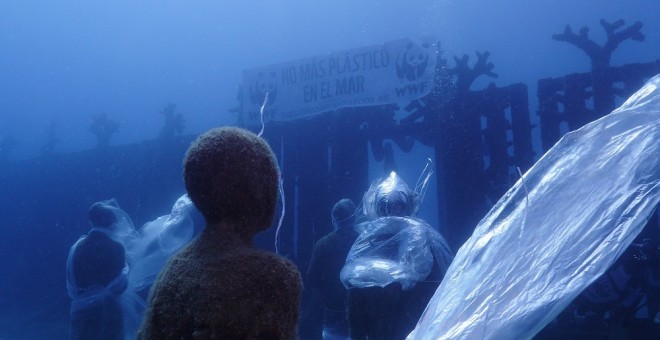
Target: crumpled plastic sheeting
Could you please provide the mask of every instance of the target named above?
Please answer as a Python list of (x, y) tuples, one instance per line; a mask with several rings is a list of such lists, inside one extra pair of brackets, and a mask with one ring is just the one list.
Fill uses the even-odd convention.
[(430, 274), (436, 260), (440, 268), (447, 268), (452, 259), (452, 254), (447, 243), (440, 233), (423, 221), (412, 217), (383, 217), (365, 223), (366, 228), (360, 235), (349, 252), (345, 265), (342, 269), (340, 276), (342, 282), (346, 288), (353, 287), (362, 288), (378, 286), (383, 287), (394, 282), (399, 282), (404, 290), (410, 289)]
[(408, 339), (526, 339), (532, 337), (554, 318), (585, 288), (608, 269), (640, 232), (660, 200), (660, 78), (658, 74), (618, 109), (606, 116), (566, 135), (537, 162), (498, 202), (478, 225), (474, 233), (458, 252), (443, 281)]
[(195, 230), (193, 214), (199, 214), (188, 196), (184, 194), (174, 204), (170, 214), (159, 217), (153, 221), (145, 223), (140, 229), (136, 230), (128, 214), (119, 208), (114, 200), (108, 200), (115, 205), (109, 206), (113, 211), (118, 221), (113, 229), (111, 237), (124, 245), (126, 252), (127, 270), (127, 288), (121, 295), (121, 300), (124, 318), (125, 339), (134, 339), (142, 319), (142, 314), (147, 305), (143, 297), (151, 286), (164, 266), (169, 257), (190, 241), (194, 236)]
[(192, 214), (196, 213), (196, 209), (186, 193), (175, 202), (169, 215), (161, 216), (154, 220), (146, 223), (138, 230), (139, 236), (136, 242), (132, 242), (126, 246), (127, 256), (131, 271), (129, 275), (129, 288), (135, 291), (147, 289), (152, 285), (161, 270), (170, 256), (190, 241), (193, 237), (195, 228)]

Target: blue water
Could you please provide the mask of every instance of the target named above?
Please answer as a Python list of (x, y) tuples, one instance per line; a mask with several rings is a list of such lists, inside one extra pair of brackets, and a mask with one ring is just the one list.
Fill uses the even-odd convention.
[[(120, 1), (109, 2), (45, 1), (0, 1), (0, 140), (15, 140), (15, 145), (0, 164), (0, 339), (62, 339), (67, 337), (69, 302), (65, 288), (64, 267), (69, 246), (88, 229), (84, 214), (90, 202), (115, 197), (127, 208), (137, 226), (165, 213), (183, 191), (179, 165), (188, 142), (196, 135), (214, 126), (236, 124), (237, 95), (243, 70), (367, 46), (402, 38), (437, 37), (450, 67), (455, 66), (454, 56), (470, 55), (473, 63), (476, 51), (488, 51), (498, 78), (480, 77), (471, 88), (480, 91), (493, 81), (499, 87), (521, 82), (528, 86), (531, 121), (537, 123), (536, 81), (590, 70), (589, 58), (574, 46), (551, 39), (552, 34), (561, 33), (568, 23), (576, 33), (582, 25), (590, 27), (589, 36), (601, 44), (606, 38), (598, 20), (643, 22), (644, 42), (625, 40), (612, 55), (612, 67), (660, 59), (660, 22), (655, 18), (660, 9), (660, 1), (570, 0), (464, 0), (360, 1), (342, 0), (329, 2), (257, 0), (239, 1)], [(433, 150), (417, 145), (410, 154), (394, 150), (403, 177), (413, 184)], [(160, 111), (172, 102), (185, 119), (185, 129), (171, 145), (156, 140), (164, 123)], [(88, 130), (94, 116), (104, 113), (120, 125), (106, 152), (95, 149), (97, 139)], [(439, 224), (434, 207), (443, 199), (430, 189), (419, 215), (434, 225)], [(370, 160), (368, 182), (383, 175), (382, 163)], [(49, 139), (49, 128), (55, 134), (54, 154), (43, 154)], [(536, 156), (541, 154), (538, 126), (532, 132)], [(259, 238), (258, 245), (272, 246), (272, 234)], [(320, 235), (328, 226), (316, 226)]]

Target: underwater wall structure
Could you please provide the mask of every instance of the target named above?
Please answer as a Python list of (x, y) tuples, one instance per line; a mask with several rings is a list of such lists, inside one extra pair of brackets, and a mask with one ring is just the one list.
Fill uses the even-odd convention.
[[(538, 90), (539, 106), (538, 113), (540, 120), (541, 141), (544, 150), (548, 149), (558, 141), (560, 137), (568, 131), (574, 130), (602, 116), (604, 112), (597, 110), (594, 106), (594, 79), (591, 72), (575, 73), (562, 77), (542, 79), (538, 81)], [(620, 102), (626, 99), (636, 91), (648, 80), (654, 75), (660, 73), (660, 59), (655, 61), (646, 63), (635, 63), (617, 67), (608, 68), (610, 85), (606, 93), (601, 95), (612, 101), (616, 100)]]
[(456, 58), (456, 68), (437, 71), (442, 75), (438, 80), (441, 91), (435, 91), (428, 98), (430, 105), (426, 106), (428, 120), (434, 123), (435, 136), (434, 141), (435, 156), (438, 181), (438, 197), (444, 198), (439, 201), (440, 224), (444, 226), (442, 231), (453, 249), (457, 249), (467, 239), (472, 229), (494, 203), (515, 181), (517, 167), (525, 171), (534, 163), (535, 155), (532, 146), (531, 131), (533, 127), (529, 111), (527, 85), (519, 83), (500, 87), (491, 82), (484, 90), (470, 91), (471, 82), (483, 75), (497, 77), (492, 71), (494, 66), (487, 61), (489, 53), (477, 53), (478, 60), (472, 68), (467, 65), (468, 57)]

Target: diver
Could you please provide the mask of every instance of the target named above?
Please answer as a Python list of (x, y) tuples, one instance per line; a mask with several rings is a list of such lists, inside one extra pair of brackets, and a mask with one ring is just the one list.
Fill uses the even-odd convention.
[(69, 295), (72, 300), (71, 309), (70, 339), (124, 339), (124, 321), (120, 297), (127, 288), (127, 271), (125, 249), (121, 242), (113, 239), (118, 220), (113, 210), (118, 209), (114, 200), (93, 203), (88, 212), (88, 219), (91, 225), (91, 229), (88, 234), (83, 236), (71, 247), (67, 261), (67, 287)]
[(349, 329), (347, 315), (347, 293), (345, 288), (342, 284), (339, 276), (347, 255), (358, 235), (354, 227), (355, 222), (356, 208), (352, 200), (345, 198), (338, 201), (334, 206), (331, 213), (332, 224), (335, 229), (317, 241), (314, 247), (307, 273), (309, 285), (320, 294), (320, 298), (324, 308), (323, 315), (323, 324), (322, 339), (327, 340), (342, 340), (349, 339)]
[(360, 225), (361, 233), (352, 247), (341, 272), (341, 279), (348, 292), (348, 314), (351, 339), (403, 339), (412, 331), (428, 302), (443, 278), (453, 258), (453, 254), (443, 236), (424, 221), (415, 217), (419, 209), (431, 172), (427, 174), (426, 179), (412, 191), (394, 171), (381, 182), (371, 186), (364, 196), (362, 204), (362, 209), (368, 220)]

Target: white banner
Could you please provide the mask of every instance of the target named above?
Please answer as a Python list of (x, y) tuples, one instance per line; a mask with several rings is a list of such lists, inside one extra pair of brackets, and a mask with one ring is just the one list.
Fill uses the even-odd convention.
[(242, 111), (246, 125), (255, 125), (261, 122), (260, 109), (268, 92), (268, 97), (264, 111), (263, 121), (285, 121), (303, 118), (345, 107), (370, 106), (404, 102), (419, 98), (429, 93), (432, 89), (438, 49), (435, 38), (430, 37), (416, 40), (402, 39), (382, 44), (333, 53), (281, 64), (246, 70), (243, 75)]

